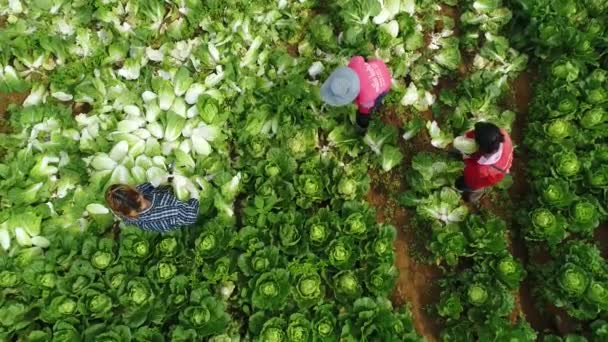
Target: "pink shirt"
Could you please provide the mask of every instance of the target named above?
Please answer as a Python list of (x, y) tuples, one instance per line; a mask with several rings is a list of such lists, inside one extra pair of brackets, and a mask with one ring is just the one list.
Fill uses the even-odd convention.
[(360, 113), (368, 114), (374, 105), (376, 100), (380, 95), (389, 91), (391, 87), (391, 75), (385, 63), (378, 59), (372, 59), (368, 62), (365, 62), (364, 58), (360, 56), (354, 56), (347, 65), (356, 72), (360, 81), (360, 92), (354, 103), (358, 105)]

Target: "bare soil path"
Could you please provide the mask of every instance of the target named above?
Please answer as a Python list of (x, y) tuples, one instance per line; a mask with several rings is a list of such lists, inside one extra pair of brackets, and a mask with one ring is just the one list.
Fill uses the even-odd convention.
[[(394, 174), (402, 170), (396, 170), (384, 175), (371, 173), (372, 187), (367, 197), (368, 201), (378, 210), (378, 221), (394, 224), (398, 231), (398, 236), (395, 242), (396, 264), (400, 274), (393, 296), (394, 305), (410, 304), (416, 330), (429, 341), (438, 341), (441, 328), (440, 321), (428, 309), (439, 298), (439, 290), (434, 284), (436, 280), (442, 274), (439, 268), (417, 261), (413, 256), (416, 252), (416, 247), (423, 243), (415, 234), (406, 210), (398, 207), (391, 193), (404, 191), (406, 187), (403, 177)], [(536, 255), (530, 257), (523, 238), (515, 221), (516, 207), (527, 195), (529, 187), (525, 176), (526, 158), (525, 150), (519, 147), (512, 171), (513, 183), (508, 192), (485, 197), (479, 207), (490, 211), (506, 220), (510, 228), (509, 241), (511, 252), (526, 265), (531, 258), (536, 259)], [(526, 280), (515, 294), (516, 306), (511, 318), (514, 322), (523, 315), (537, 331), (569, 331), (564, 325), (564, 317), (554, 310), (539, 311), (532, 296), (532, 285), (530, 280)], [(511, 91), (505, 103), (517, 112), (517, 118), (511, 134), (516, 145), (521, 146), (532, 92), (531, 87), (532, 77), (530, 73), (524, 73), (511, 83)], [(404, 167), (409, 166), (413, 156), (416, 152), (433, 150), (424, 130), (412, 142), (400, 140), (405, 157)], [(394, 113), (384, 113), (383, 120), (386, 124), (400, 127), (403, 117)], [(432, 118), (431, 112), (427, 112), (422, 115), (427, 120)], [(454, 85), (443, 82), (440, 87), (453, 87)]]
[(440, 329), (439, 320), (427, 309), (436, 302), (439, 295), (439, 288), (434, 285), (436, 279), (441, 276), (440, 270), (436, 267), (415, 260), (413, 249), (418, 242), (409, 221), (408, 213), (405, 209), (396, 207), (394, 202), (381, 190), (372, 188), (367, 196), (368, 202), (377, 208), (377, 222), (390, 223), (396, 227), (398, 234), (394, 245), (396, 256), (395, 264), (399, 271), (399, 277), (391, 299), (395, 306), (409, 305), (413, 316), (413, 320), (416, 330), (430, 342), (438, 341)]
[[(534, 78), (534, 69), (523, 73), (510, 84), (510, 92), (506, 100), (506, 105), (516, 112), (517, 116), (511, 132), (511, 137), (516, 146), (516, 153), (511, 171), (513, 183), (505, 197), (497, 196), (489, 196), (482, 201), (481, 206), (504, 219), (510, 228), (510, 249), (513, 255), (519, 259), (524, 265), (533, 264), (541, 264), (551, 259), (547, 251), (538, 251), (531, 253), (527, 247), (523, 234), (515, 216), (518, 215), (517, 209), (521, 207), (529, 192), (531, 186), (526, 176), (526, 167), (528, 159), (527, 152), (523, 146), (524, 132), (526, 126), (530, 103), (533, 94), (532, 85)], [(576, 326), (576, 322), (568, 317), (564, 311), (552, 306), (539, 307), (532, 293), (535, 286), (533, 277), (528, 275), (519, 288), (516, 298), (516, 307), (511, 317), (513, 321), (521, 314), (537, 332), (555, 333), (563, 335), (573, 332)]]
[(597, 242), (600, 249), (604, 258), (608, 258), (608, 222), (605, 222), (599, 226), (595, 231), (594, 234), (594, 238), (596, 242)]
[[(507, 103), (516, 113), (516, 119), (511, 132), (511, 136), (516, 146), (516, 156), (513, 163), (512, 171), (513, 183), (508, 192), (512, 204), (514, 208), (518, 207), (527, 196), (530, 186), (525, 173), (527, 162), (527, 154), (522, 145), (529, 107), (532, 96), (532, 75), (528, 72), (524, 72), (510, 84), (511, 91), (507, 99)], [(517, 308), (536, 331), (550, 330), (554, 328), (553, 322), (549, 315), (541, 313), (536, 306), (532, 293), (532, 281), (528, 276), (521, 285), (517, 298)], [(514, 215), (518, 215), (515, 210), (508, 213), (503, 213), (503, 217), (508, 220), (511, 231), (511, 241), (510, 248), (513, 255), (526, 265), (530, 262), (530, 258), (524, 237)]]
[(9, 126), (4, 122), (8, 119), (7, 114), (7, 110), (10, 104), (21, 104), (25, 99), (28, 95), (28, 93), (12, 93), (8, 94), (4, 93), (0, 93), (0, 132), (4, 132)]
[[(404, 169), (411, 164), (411, 159), (415, 153), (432, 149), (428, 136), (424, 130), (411, 141), (407, 142), (399, 137), (399, 146), (404, 156), (404, 160), (401, 167), (388, 173), (380, 173), (376, 171), (370, 171), (371, 187), (366, 199), (377, 210), (377, 221), (383, 223), (391, 223), (397, 230), (398, 234), (394, 245), (396, 257), (395, 264), (399, 272), (399, 277), (392, 296), (392, 301), (395, 306), (409, 305), (413, 316), (413, 321), (417, 332), (430, 342), (438, 341), (441, 329), (440, 322), (434, 314), (428, 309), (437, 302), (439, 295), (439, 289), (435, 282), (442, 274), (438, 267), (417, 260), (416, 256), (424, 242), (417, 234), (410, 220), (409, 212), (397, 204), (397, 195), (405, 191), (407, 186), (404, 177)], [(389, 109), (380, 115), (384, 123), (401, 128), (403, 120), (410, 114), (404, 113), (396, 114)], [(422, 114), (426, 120), (431, 118), (431, 113), (427, 112)]]

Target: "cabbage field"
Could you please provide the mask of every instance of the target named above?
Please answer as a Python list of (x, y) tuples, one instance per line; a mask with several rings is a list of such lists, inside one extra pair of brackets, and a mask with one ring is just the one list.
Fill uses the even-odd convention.
[[(608, 0), (0, 0), (0, 341), (46, 342), (209, 341), (320, 342), (391, 341), (608, 342), (608, 39)], [(454, 185), (465, 164), (447, 153), (478, 121), (490, 121), (509, 131), (516, 146), (512, 173), (477, 204), (464, 203)], [(199, 198), (200, 208), (198, 224), (165, 234), (149, 233), (116, 221), (103, 199), (105, 188), (114, 183), (140, 184), (169, 185), (179, 199)], [(320, 100), (319, 87), (332, 71), (356, 55), (381, 58), (391, 70), (394, 85), (365, 135), (355, 130), (355, 106), (329, 107)]]

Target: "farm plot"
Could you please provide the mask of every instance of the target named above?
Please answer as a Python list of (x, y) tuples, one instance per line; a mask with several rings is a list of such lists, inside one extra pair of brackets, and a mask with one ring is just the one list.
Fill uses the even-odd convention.
[[(601, 341), (606, 338), (606, 264), (600, 252), (606, 248), (606, 114), (605, 5), (602, 1), (398, 0), (275, 1), (113, 0), (106, 1), (0, 0), (0, 338), (9, 341), (563, 341)], [(511, 174), (476, 205), (464, 203), (454, 185), (465, 164), (447, 152), (468, 131), (479, 121), (490, 121), (510, 132), (517, 149)], [(149, 233), (117, 221), (104, 200), (105, 188), (115, 183), (167, 186), (181, 200), (197, 199), (200, 204), (198, 224), (165, 234)], [(322, 103), (318, 89), (331, 72), (355, 55), (381, 58), (392, 72), (393, 87), (364, 135), (355, 130), (355, 106), (331, 107)]]

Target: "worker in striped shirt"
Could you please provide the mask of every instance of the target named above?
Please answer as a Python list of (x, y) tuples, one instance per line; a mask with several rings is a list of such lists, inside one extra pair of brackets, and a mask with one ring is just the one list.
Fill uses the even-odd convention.
[(186, 202), (181, 202), (171, 193), (170, 189), (163, 187), (154, 188), (149, 182), (136, 187), (132, 187), (128, 185), (118, 184), (113, 185), (108, 188), (105, 195), (106, 201), (113, 212), (123, 220), (125, 224), (136, 226), (147, 231), (165, 233), (186, 226), (194, 224), (198, 218), (199, 203), (197, 199), (193, 198)]

